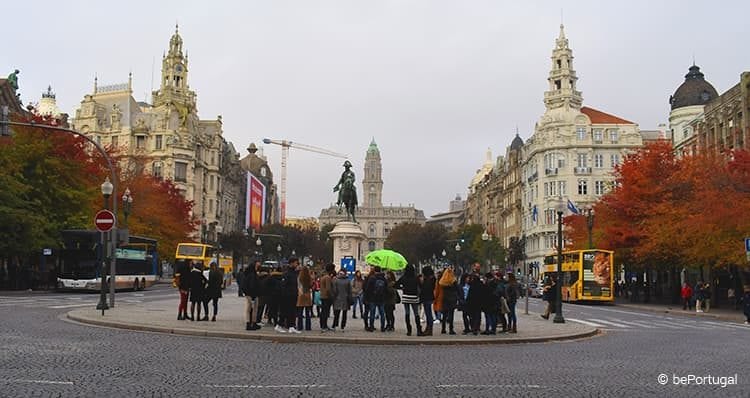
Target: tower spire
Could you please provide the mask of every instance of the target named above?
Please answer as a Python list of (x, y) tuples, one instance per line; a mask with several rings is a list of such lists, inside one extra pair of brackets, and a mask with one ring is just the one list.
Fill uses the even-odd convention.
[(552, 52), (552, 67), (548, 76), (549, 90), (545, 93), (544, 102), (547, 110), (564, 107), (569, 108), (579, 109), (583, 103), (581, 92), (576, 90), (577, 77), (573, 65), (573, 56), (572, 51), (569, 46), (569, 41), (565, 35), (564, 26), (561, 22), (559, 29), (559, 34), (556, 40), (556, 44)]

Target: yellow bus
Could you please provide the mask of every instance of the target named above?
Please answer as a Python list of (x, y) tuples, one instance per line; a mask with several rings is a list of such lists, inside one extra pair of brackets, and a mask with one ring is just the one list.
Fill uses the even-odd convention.
[[(587, 250), (563, 251), (562, 256), (562, 298), (566, 301), (579, 301), (614, 302), (613, 251), (594, 249)], [(558, 255), (556, 254), (546, 256), (544, 262), (543, 275), (556, 276)]]
[[(232, 257), (219, 254), (217, 249), (211, 245), (199, 243), (178, 243), (175, 256), (175, 261), (174, 270), (180, 269), (182, 264), (188, 260), (192, 260), (193, 263), (202, 263), (206, 272), (211, 262), (216, 262), (220, 269), (223, 273), (224, 277), (223, 287), (225, 288), (230, 285), (232, 281), (233, 263)], [(172, 285), (177, 285), (179, 281), (175, 280)]]

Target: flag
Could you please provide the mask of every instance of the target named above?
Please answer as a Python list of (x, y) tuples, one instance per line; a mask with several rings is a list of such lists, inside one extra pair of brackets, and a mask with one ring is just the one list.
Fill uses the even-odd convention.
[(537, 222), (537, 218), (538, 214), (537, 207), (538, 206), (534, 205), (532, 211), (532, 219), (535, 224)]
[(580, 213), (578, 208), (575, 205), (569, 198), (567, 202), (567, 207), (570, 212), (574, 214), (578, 214)]

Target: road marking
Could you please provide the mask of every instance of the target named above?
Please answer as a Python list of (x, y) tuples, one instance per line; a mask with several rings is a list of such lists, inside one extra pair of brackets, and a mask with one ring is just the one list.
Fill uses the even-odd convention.
[(207, 384), (202, 387), (211, 388), (233, 388), (256, 389), (271, 389), (294, 388), (302, 388), (306, 389), (313, 388), (327, 388), (327, 385), (319, 384), (305, 384), (283, 385), (242, 385), (238, 384), (234, 385), (225, 385)]
[[(674, 325), (681, 328), (688, 328), (693, 329), (704, 330), (707, 328), (692, 325), (685, 323), (670, 322), (670, 321), (661, 320), (657, 322), (659, 322), (665, 324), (669, 324)], [(670, 319), (672, 318), (668, 318), (666, 319)]]
[(656, 327), (654, 326), (643, 323), (639, 323), (634, 321), (627, 321), (619, 319), (618, 321), (624, 324), (629, 325), (645, 328), (650, 329), (652, 329)]
[(564, 319), (571, 321), (583, 324), (590, 326), (597, 327), (606, 327), (603, 325), (592, 322), (587, 321), (573, 318), (567, 317)]
[(55, 309), (59, 309), (70, 308), (88, 306), (94, 306), (97, 304), (92, 302), (92, 303), (71, 304), (65, 305), (50, 306), (47, 308)]
[(631, 326), (626, 325), (618, 323), (600, 319), (592, 319), (594, 318), (590, 319), (593, 321), (602, 323), (617, 327), (626, 328), (631, 328)]
[(21, 383), (47, 384), (64, 385), (71, 385), (75, 384), (73, 382), (65, 381), (40, 380), (31, 380), (18, 379), (14, 380), (10, 380), (10, 382)]
[(448, 384), (444, 385), (437, 385), (436, 388), (544, 388), (540, 385), (535, 385), (527, 384), (529, 385), (494, 384)]
[(703, 321), (704, 323), (725, 327), (735, 328), (745, 330), (750, 330), (750, 327), (745, 325), (734, 324), (730, 323), (726, 323), (707, 321)]

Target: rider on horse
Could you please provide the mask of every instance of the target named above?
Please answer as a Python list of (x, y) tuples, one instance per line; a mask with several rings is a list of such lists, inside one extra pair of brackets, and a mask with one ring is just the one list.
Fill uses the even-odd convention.
[(342, 203), (344, 204), (348, 214), (352, 216), (352, 219), (356, 222), (354, 211), (357, 205), (357, 199), (355, 181), (355, 176), (354, 172), (350, 170), (352, 166), (350, 162), (347, 159), (343, 165), (346, 169), (342, 174), (337, 184), (333, 189), (334, 193), (338, 191), (337, 207), (338, 205), (340, 213)]

